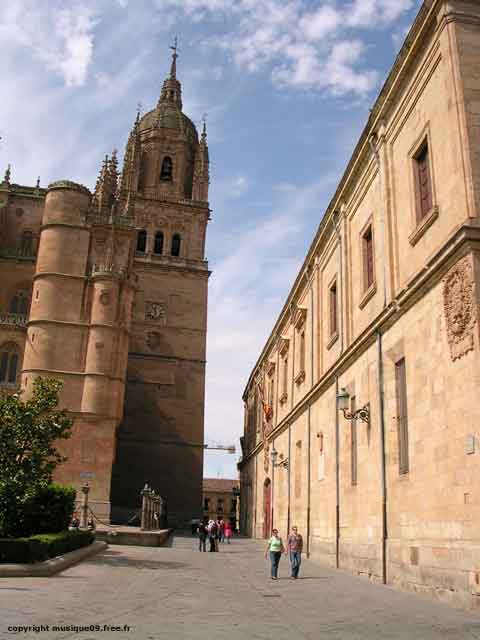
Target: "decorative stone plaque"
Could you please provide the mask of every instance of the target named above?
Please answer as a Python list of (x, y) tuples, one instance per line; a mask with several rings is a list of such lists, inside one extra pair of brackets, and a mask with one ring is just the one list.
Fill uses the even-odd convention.
[(145, 308), (145, 318), (146, 320), (162, 322), (165, 323), (166, 319), (166, 311), (164, 302), (159, 302), (147, 301)]
[(474, 349), (474, 334), (473, 330), (477, 320), (474, 297), (474, 291), (473, 270), (470, 256), (466, 256), (460, 260), (456, 264), (444, 278), (443, 285), (444, 308), (447, 332), (447, 339), (450, 346), (451, 357), (454, 361)]

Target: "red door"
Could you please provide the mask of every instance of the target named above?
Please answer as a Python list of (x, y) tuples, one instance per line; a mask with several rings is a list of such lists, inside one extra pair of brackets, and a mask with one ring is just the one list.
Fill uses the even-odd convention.
[(269, 479), (267, 479), (264, 484), (264, 525), (263, 534), (265, 539), (269, 538), (271, 534), (271, 483)]

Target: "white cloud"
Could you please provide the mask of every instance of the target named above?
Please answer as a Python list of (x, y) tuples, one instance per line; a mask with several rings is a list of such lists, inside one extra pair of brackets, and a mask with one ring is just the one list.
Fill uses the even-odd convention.
[(15, 2), (14, 7), (8, 8), (2, 16), (0, 32), (4, 44), (19, 45), (33, 52), (34, 56), (48, 68), (63, 77), (65, 84), (71, 87), (84, 85), (93, 58), (95, 17), (94, 11), (85, 5), (77, 4), (72, 7), (65, 7), (61, 4), (53, 3), (46, 9), (39, 4), (26, 0)]
[(416, 0), (354, 0), (346, 12), (347, 24), (353, 27), (376, 28), (380, 25), (391, 24), (406, 12), (413, 8)]
[(350, 93), (362, 96), (372, 90), (378, 82), (378, 73), (366, 65), (365, 58), (360, 56), (366, 49), (363, 32), (389, 26), (413, 7), (417, 0), (351, 0), (342, 4), (324, 0), (314, 8), (299, 0), (238, 0), (234, 2), (226, 0), (162, 0), (163, 6), (169, 5), (197, 20), (211, 19), (213, 23), (221, 14), (226, 32), (210, 38), (211, 46), (219, 46), (229, 52), (237, 66), (252, 73), (269, 66), (272, 80), (277, 86), (314, 91), (326, 90), (336, 95)]
[(341, 13), (333, 7), (328, 5), (324, 5), (314, 12), (305, 14), (300, 21), (300, 27), (308, 41), (320, 41), (326, 36), (335, 32), (341, 23), (342, 19)]

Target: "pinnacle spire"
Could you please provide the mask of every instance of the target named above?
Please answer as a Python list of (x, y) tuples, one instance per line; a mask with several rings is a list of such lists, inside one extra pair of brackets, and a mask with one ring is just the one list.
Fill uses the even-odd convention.
[(178, 44), (178, 40), (177, 36), (175, 36), (174, 41), (174, 45), (169, 47), (173, 51), (172, 56), (172, 60), (170, 74), (170, 79), (176, 80), (176, 61), (178, 56), (177, 51)]
[(178, 56), (177, 50), (178, 46), (178, 40), (175, 36), (174, 45), (169, 47), (173, 51), (172, 56), (172, 60), (170, 72), (170, 75), (164, 80), (158, 105), (168, 103), (176, 106), (181, 110), (182, 108), (181, 85), (176, 76), (176, 63)]
[(3, 183), (6, 184), (10, 184), (11, 174), (11, 167), (10, 162), (7, 166), (4, 176)]

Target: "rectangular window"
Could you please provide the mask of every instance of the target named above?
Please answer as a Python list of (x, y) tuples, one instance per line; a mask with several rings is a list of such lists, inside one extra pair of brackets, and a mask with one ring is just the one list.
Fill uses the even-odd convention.
[(208, 498), (204, 498), (204, 509), (205, 511), (209, 511), (210, 505), (210, 499)]
[(372, 227), (370, 224), (362, 236), (363, 242), (363, 256), (364, 288), (366, 291), (371, 287), (374, 282), (374, 266), (373, 243), (373, 236)]
[(285, 357), (283, 361), (283, 371), (282, 392), (282, 396), (287, 396), (288, 390), (288, 357)]
[(273, 408), (274, 396), (274, 378), (272, 375), (269, 380), (268, 401), (268, 405)]
[(331, 285), (330, 290), (330, 334), (331, 336), (335, 335), (338, 331), (337, 306), (337, 286), (336, 281)]
[[(357, 486), (357, 462), (358, 458), (357, 435), (357, 422), (355, 418), (350, 421), (351, 429), (351, 482), (352, 486)], [(354, 413), (356, 409), (356, 401), (355, 396), (351, 396), (351, 405), (350, 409), (351, 413)]]
[(304, 373), (305, 369), (305, 360), (306, 356), (305, 347), (305, 330), (302, 330), (300, 334), (300, 340), (299, 367), (299, 371)]
[(405, 359), (403, 358), (395, 364), (396, 391), (397, 409), (398, 443), (399, 459), (399, 474), (407, 474), (409, 470), (408, 441), (408, 427), (407, 404), (406, 374)]
[(295, 453), (295, 498), (297, 499), (301, 498), (302, 492), (302, 442), (298, 441), (296, 444)]
[(429, 213), (433, 205), (432, 188), (429, 164), (429, 152), (428, 143), (426, 140), (414, 157), (414, 164), (416, 191), (417, 217), (420, 221)]

